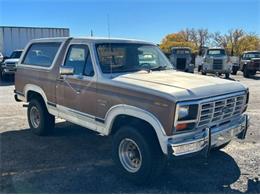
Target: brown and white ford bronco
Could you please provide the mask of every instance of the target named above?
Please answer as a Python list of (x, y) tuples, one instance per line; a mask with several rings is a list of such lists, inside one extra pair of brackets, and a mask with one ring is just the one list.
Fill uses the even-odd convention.
[(15, 76), (15, 100), (28, 103), (28, 121), (32, 132), (38, 135), (45, 135), (53, 129), (55, 124), (55, 117), (61, 118), (105, 135), (113, 135), (113, 157), (121, 173), (136, 183), (149, 182), (158, 176), (164, 166), (167, 157), (177, 158), (193, 155), (206, 154), (213, 148), (221, 148), (228, 144), (233, 137), (245, 138), (248, 125), (248, 118), (245, 112), (247, 107), (249, 95), (248, 89), (238, 82), (230, 81), (217, 78), (194, 75), (174, 70), (171, 64), (157, 46), (151, 43), (142, 41), (121, 39), (91, 38), (50, 38), (31, 41), (25, 49), (18, 64)]

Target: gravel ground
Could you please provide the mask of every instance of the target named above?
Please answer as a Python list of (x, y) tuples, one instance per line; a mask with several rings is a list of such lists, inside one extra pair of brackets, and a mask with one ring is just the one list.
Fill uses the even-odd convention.
[(26, 113), (26, 108), (22, 108), (22, 103), (18, 103), (14, 101), (13, 95), (14, 85), (10, 82), (0, 83), (0, 192), (3, 193), (256, 193), (260, 194), (260, 134), (259, 130), (260, 124), (260, 74), (250, 79), (244, 79), (240, 72), (238, 76), (232, 76), (233, 79), (241, 81), (250, 88), (250, 101), (248, 111), (251, 118), (251, 124), (245, 141), (234, 140), (225, 149), (216, 152), (212, 152), (208, 159), (195, 158), (182, 160), (170, 161), (165, 171), (157, 182), (149, 186), (136, 186), (115, 174), (115, 168), (111, 156), (111, 138), (99, 136), (95, 133), (70, 123), (59, 120), (52, 135), (44, 137), (39, 137), (30, 133), (27, 122)]

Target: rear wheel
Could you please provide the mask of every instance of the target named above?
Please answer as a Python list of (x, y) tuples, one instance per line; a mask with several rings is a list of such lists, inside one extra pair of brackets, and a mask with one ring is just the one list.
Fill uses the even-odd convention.
[(207, 73), (206, 72), (202, 72), (202, 75), (206, 75)]
[(129, 126), (124, 126), (119, 129), (116, 133), (113, 138), (113, 157), (120, 174), (137, 184), (147, 184), (151, 182), (157, 178), (162, 171), (164, 167), (166, 159), (161, 150), (157, 139), (149, 129), (141, 129)]
[(34, 134), (39, 135), (46, 135), (54, 128), (55, 124), (55, 118), (53, 115), (49, 114), (45, 105), (42, 101), (37, 99), (34, 99), (30, 101), (27, 112), (28, 122), (31, 130)]
[(225, 73), (225, 77), (226, 79), (230, 78), (230, 74), (229, 73)]
[(232, 67), (232, 72), (231, 73), (232, 75), (236, 75), (238, 70), (238, 67)]

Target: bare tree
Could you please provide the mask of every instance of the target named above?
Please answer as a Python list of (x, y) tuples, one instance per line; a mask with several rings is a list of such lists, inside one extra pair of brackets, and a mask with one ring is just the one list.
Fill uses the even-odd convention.
[(213, 41), (214, 41), (216, 46), (220, 47), (227, 48), (229, 40), (229, 37), (227, 35), (223, 35), (219, 32), (215, 32), (212, 36)]
[(192, 35), (191, 29), (187, 28), (185, 29), (181, 31), (180, 32), (180, 33), (183, 37), (183, 41), (184, 39), (187, 43), (188, 42), (192, 41), (191, 33)]
[(238, 29), (232, 30), (232, 29), (228, 31), (228, 40), (230, 44), (231, 49), (230, 52), (231, 56), (234, 56), (232, 55), (237, 54), (238, 50), (238, 42), (240, 38), (244, 36), (245, 33), (244, 32), (242, 29)]

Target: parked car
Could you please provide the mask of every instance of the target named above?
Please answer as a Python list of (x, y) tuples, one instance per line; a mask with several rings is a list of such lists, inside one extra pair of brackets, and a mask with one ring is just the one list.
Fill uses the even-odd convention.
[(239, 58), (238, 56), (230, 56), (230, 61), (232, 65), (232, 70), (231, 74), (236, 75), (238, 70), (240, 69)]
[(20, 57), (23, 51), (24, 50), (16, 50), (12, 52), (11, 56), (7, 59), (6, 58), (2, 64), (1, 69), (1, 73), (2, 79), (4, 79), (6, 75), (14, 75), (15, 71), (16, 71), (16, 67)]
[(243, 72), (244, 77), (248, 78), (249, 77), (255, 75), (257, 71), (260, 71), (260, 51), (247, 51), (242, 54), (240, 62), (240, 68)]
[(171, 53), (169, 57), (171, 62), (177, 71), (178, 70), (193, 73), (194, 71), (194, 64), (191, 63), (192, 59), (192, 53), (190, 48), (186, 47), (174, 47), (171, 49)]
[(201, 69), (202, 74), (205, 75), (208, 73), (221, 74), (225, 74), (225, 78), (229, 78), (231, 71), (232, 65), (231, 67), (231, 62), (230, 62), (225, 50), (226, 49), (220, 48), (210, 48), (208, 49), (207, 49), (204, 55), (204, 60)]
[(29, 104), (27, 112), (28, 122), (32, 132), (38, 135), (47, 135), (55, 126), (55, 116), (82, 126), (106, 136), (112, 135), (112, 150), (113, 158), (120, 173), (136, 183), (148, 183), (157, 178), (163, 169), (167, 159), (172, 158), (187, 157), (191, 155), (207, 155), (212, 148), (221, 148), (228, 144), (232, 138), (237, 137), (241, 139), (245, 138), (248, 125), (248, 118), (246, 112), (249, 95), (248, 88), (238, 82), (216, 78), (190, 74), (174, 70), (172, 65), (166, 57), (157, 46), (149, 42), (123, 39), (103, 38), (56, 38), (34, 40), (29, 43), (21, 56), (15, 76), (15, 99)]

